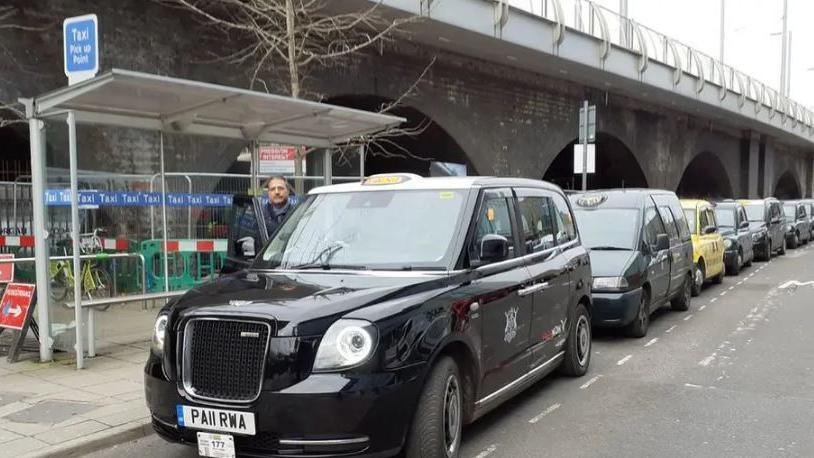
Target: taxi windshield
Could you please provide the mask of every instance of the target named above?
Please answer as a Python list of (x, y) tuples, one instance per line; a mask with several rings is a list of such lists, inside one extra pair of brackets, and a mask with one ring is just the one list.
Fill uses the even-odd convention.
[[(587, 248), (598, 250), (631, 250), (635, 249), (640, 227), (639, 218), (639, 211), (635, 209), (615, 208), (605, 208), (589, 210), (576, 208), (574, 212), (582, 241)], [(616, 224), (607, 224), (612, 221)]]
[(787, 221), (793, 222), (795, 220), (796, 212), (796, 206), (792, 205), (784, 205), (784, 219)]
[(752, 204), (750, 205), (746, 205), (745, 208), (747, 215), (749, 221), (763, 222), (765, 217), (765, 209), (763, 204)]
[(735, 228), (735, 211), (729, 207), (725, 209), (715, 209), (714, 213), (719, 227), (731, 228)]
[(453, 250), (463, 214), (466, 190), (419, 190), (401, 191), (383, 190), (317, 194), (301, 205), (283, 225), (253, 267), (263, 269), (325, 269), (448, 270), (454, 262)]

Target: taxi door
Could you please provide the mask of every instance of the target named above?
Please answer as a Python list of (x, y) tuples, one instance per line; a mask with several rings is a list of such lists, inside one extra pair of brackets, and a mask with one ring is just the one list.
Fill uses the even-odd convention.
[[(476, 297), (478, 305), (477, 310), (482, 321), (481, 334), (482, 371), (481, 395), (487, 395), (494, 392), (528, 372), (530, 358), (529, 343), (532, 318), (532, 295), (521, 295), (518, 291), (529, 286), (529, 276), (522, 257), (516, 224), (515, 201), (511, 189), (484, 189), (477, 212), (468, 251), (470, 263), (479, 273), (478, 277), (461, 292), (467, 296)], [(484, 240), (500, 236), (508, 241), (508, 253), (500, 259), (484, 260), (480, 258)]]
[[(705, 258), (706, 277), (711, 278), (723, 272), (724, 268), (723, 258), (724, 252), (723, 239), (719, 232), (712, 208), (708, 206), (699, 207), (699, 219), (701, 232), (701, 238), (705, 253)], [(714, 232), (704, 233), (710, 227), (714, 228)]]

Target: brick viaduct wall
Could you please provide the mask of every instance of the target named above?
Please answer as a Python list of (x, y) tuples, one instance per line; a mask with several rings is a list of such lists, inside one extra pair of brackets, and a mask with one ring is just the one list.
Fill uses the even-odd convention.
[[(614, 137), (627, 146), (652, 187), (676, 189), (688, 165), (701, 153), (713, 153), (719, 160), (736, 197), (758, 194), (758, 182), (764, 182), (764, 194), (772, 194), (780, 176), (789, 169), (809, 196), (812, 189), (811, 151), (804, 151), (764, 138), (752, 133), (727, 128), (704, 119), (567, 81), (405, 43), (383, 53), (356, 58), (350, 65), (320, 71), (308, 80), (306, 89), (328, 98), (346, 95), (371, 95), (394, 99), (410, 86), (434, 55), (438, 60), (406, 104), (429, 116), (454, 139), (481, 174), (509, 175), (541, 178), (560, 151), (575, 140), (579, 103), (586, 98), (598, 106), (598, 131)], [(95, 12), (100, 18), (103, 68), (116, 67), (246, 87), (248, 71), (205, 61), (231, 44), (221, 35), (206, 31), (182, 13), (144, 0), (95, 1), (91, 7), (81, 0), (10, 0), (18, 10), (17, 20), (29, 25), (52, 24), (43, 32), (0, 31), (0, 38), (12, 60), (0, 60), (0, 100), (12, 100), (64, 85), (61, 52), (61, 22), (64, 17)], [(135, 131), (81, 129), (80, 167), (129, 173), (145, 173), (157, 171), (157, 135)], [(236, 143), (172, 137), (168, 144), (168, 170), (227, 171), (242, 145)], [(49, 133), (49, 163), (59, 165), (65, 156), (63, 127)], [(762, 156), (764, 174), (758, 177), (757, 156)]]

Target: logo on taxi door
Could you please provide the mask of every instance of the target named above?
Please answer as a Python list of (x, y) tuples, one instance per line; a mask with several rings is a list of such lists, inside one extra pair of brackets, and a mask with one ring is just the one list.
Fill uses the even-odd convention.
[(513, 307), (504, 313), (506, 318), (505, 328), (504, 333), (504, 342), (509, 343), (517, 336), (517, 321), (518, 307)]

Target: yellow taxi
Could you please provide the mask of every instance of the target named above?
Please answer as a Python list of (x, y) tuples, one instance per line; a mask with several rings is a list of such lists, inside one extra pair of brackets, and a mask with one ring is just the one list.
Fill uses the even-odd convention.
[(694, 278), (692, 296), (698, 296), (705, 281), (710, 280), (714, 283), (721, 283), (725, 274), (724, 253), (725, 249), (723, 238), (719, 231), (715, 217), (712, 204), (703, 200), (682, 199), (681, 204), (687, 220), (692, 237), (694, 269)]

